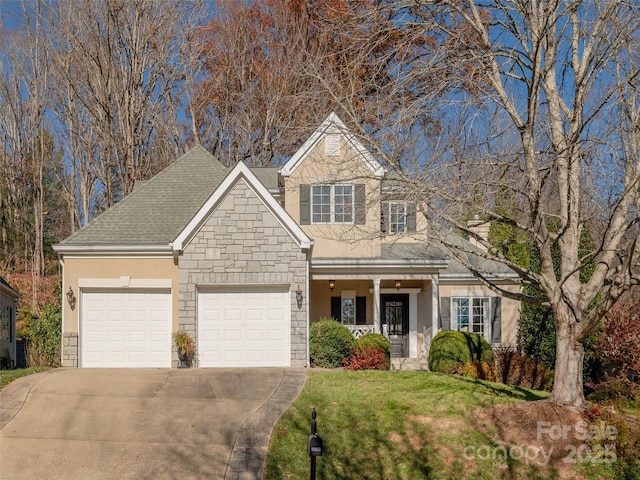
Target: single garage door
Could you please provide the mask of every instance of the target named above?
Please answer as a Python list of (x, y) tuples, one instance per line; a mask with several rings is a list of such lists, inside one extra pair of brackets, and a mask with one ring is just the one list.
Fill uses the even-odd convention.
[(198, 293), (198, 367), (245, 367), (290, 366), (290, 296), (288, 288), (262, 288), (257, 288)]
[(171, 367), (171, 329), (172, 321), (171, 295), (169, 291), (120, 289), (122, 290), (86, 291), (81, 294), (81, 329), (80, 333), (81, 355), (81, 366), (89, 368), (127, 368), (154, 367), (167, 368)]

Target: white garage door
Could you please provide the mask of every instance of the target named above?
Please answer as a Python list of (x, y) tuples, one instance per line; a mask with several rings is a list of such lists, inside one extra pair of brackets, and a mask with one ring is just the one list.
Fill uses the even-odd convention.
[(288, 289), (276, 288), (262, 288), (237, 291), (198, 292), (198, 367), (245, 367), (290, 366), (290, 295)]
[(132, 290), (83, 291), (81, 301), (81, 329), (80, 333), (81, 355), (81, 366), (94, 368), (101, 367), (126, 368), (153, 367), (171, 368), (171, 294), (167, 291)]

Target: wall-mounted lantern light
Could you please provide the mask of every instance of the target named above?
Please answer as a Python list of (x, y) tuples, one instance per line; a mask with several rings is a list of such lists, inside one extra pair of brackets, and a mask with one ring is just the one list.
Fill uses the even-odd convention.
[(402, 282), (401, 280), (395, 280), (395, 287), (398, 291), (401, 288)]
[(70, 285), (69, 289), (66, 294), (66, 297), (71, 310), (74, 310), (76, 303), (76, 298), (71, 286)]
[(335, 280), (329, 280), (329, 287), (332, 293), (334, 291), (335, 285)]
[(296, 291), (296, 297), (298, 308), (301, 309), (302, 307), (303, 298), (304, 298), (300, 287), (299, 285)]

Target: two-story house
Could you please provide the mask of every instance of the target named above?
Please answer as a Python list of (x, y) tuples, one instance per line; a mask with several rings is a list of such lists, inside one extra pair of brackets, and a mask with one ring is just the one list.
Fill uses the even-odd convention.
[[(357, 336), (367, 332), (382, 332), (392, 340), (396, 357), (416, 358), (423, 354), (424, 335), (432, 336), (442, 329), (462, 329), (482, 334), (493, 344), (510, 345), (516, 342), (519, 303), (500, 297), (479, 283), (468, 270), (419, 238), (427, 226), (425, 217), (406, 199), (387, 171), (334, 114), (330, 115), (282, 168), (249, 168), (242, 163), (227, 169), (201, 146), (195, 147), (106, 212), (54, 247), (63, 266), (63, 365), (86, 367), (168, 367), (177, 364), (170, 333), (178, 329), (190, 331), (196, 342), (195, 367), (308, 366), (309, 324), (323, 317), (332, 317), (348, 326)], [(473, 260), (507, 289), (519, 290), (515, 275), (499, 263), (477, 257)]]

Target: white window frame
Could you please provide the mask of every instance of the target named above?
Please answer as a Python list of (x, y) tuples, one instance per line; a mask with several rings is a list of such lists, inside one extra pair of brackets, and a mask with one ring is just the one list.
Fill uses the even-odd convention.
[[(491, 337), (491, 304), (490, 297), (457, 296), (451, 298), (451, 315), (452, 327), (456, 330), (480, 334), (489, 342)], [(459, 315), (459, 301), (466, 299), (467, 303), (466, 307), (460, 305), (460, 308), (466, 308), (467, 323), (461, 327)], [(482, 331), (480, 332), (476, 327), (481, 327)], [(480, 308), (482, 309), (480, 315), (478, 313)]]
[[(408, 204), (404, 201), (388, 201), (388, 224), (387, 229), (389, 234), (403, 233), (407, 233)], [(395, 208), (398, 209), (401, 208), (402, 212), (401, 213), (397, 210), (395, 212), (391, 211)], [(402, 228), (398, 228), (402, 224)], [(398, 220), (402, 219), (402, 222)]]
[[(341, 183), (339, 184), (319, 184), (311, 186), (310, 202), (311, 214), (311, 224), (353, 224), (355, 216), (355, 184)], [(329, 187), (329, 221), (316, 220), (315, 205), (315, 188)], [(344, 187), (350, 187), (351, 191), (350, 200), (351, 198), (351, 213), (336, 213), (336, 189), (339, 190)], [(348, 215), (350, 218), (346, 221), (337, 221), (336, 219), (339, 215)], [(344, 197), (348, 198), (348, 195), (341, 195)], [(316, 215), (323, 215), (323, 213), (319, 213)]]

